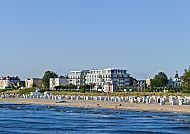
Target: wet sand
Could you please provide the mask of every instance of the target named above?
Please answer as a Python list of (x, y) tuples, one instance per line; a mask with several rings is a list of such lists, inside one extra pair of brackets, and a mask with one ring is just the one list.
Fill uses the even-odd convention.
[(148, 111), (152, 111), (167, 112), (171, 112), (186, 113), (190, 113), (190, 105), (185, 105), (179, 106), (181, 105), (176, 105), (172, 106), (171, 104), (162, 105), (162, 106), (158, 104), (142, 104), (123, 102), (119, 102), (105, 101), (87, 100), (66, 100), (66, 102), (62, 103), (55, 103), (55, 101), (50, 100), (36, 99), (32, 99), (14, 98), (0, 98), (0, 102), (9, 102), (25, 104), (33, 104), (50, 105), (69, 106), (79, 107), (86, 108), (105, 108), (123, 110), (129, 110)]

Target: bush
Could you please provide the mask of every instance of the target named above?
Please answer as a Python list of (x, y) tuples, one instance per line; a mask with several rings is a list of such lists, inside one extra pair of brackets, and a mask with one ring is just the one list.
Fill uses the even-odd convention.
[(0, 93), (2, 93), (7, 91), (11, 91), (13, 89), (0, 89)]
[(30, 93), (35, 91), (37, 89), (35, 88), (31, 88), (29, 89), (20, 89), (18, 92), (18, 94), (30, 94)]
[(190, 93), (190, 89), (182, 89), (182, 91), (180, 92), (185, 93)]
[(69, 90), (73, 89), (77, 89), (77, 86), (73, 85), (74, 84), (70, 84), (68, 85), (64, 85), (56, 86), (55, 89), (58, 90), (64, 90), (67, 89), (65, 90), (71, 89)]
[(83, 88), (78, 91), (81, 93), (85, 93), (87, 91), (85, 90), (87, 89)]

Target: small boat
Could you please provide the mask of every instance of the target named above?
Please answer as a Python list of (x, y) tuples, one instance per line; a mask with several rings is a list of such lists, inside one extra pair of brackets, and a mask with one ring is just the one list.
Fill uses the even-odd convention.
[(58, 100), (54, 103), (65, 103), (67, 101), (63, 100)]

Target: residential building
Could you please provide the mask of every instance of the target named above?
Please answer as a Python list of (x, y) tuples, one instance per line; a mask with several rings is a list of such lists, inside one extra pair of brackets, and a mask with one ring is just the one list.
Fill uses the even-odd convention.
[(151, 88), (151, 84), (152, 78), (151, 80), (149, 76), (146, 80), (146, 86), (147, 88)]
[(36, 78), (32, 78), (30, 79), (26, 79), (25, 82), (25, 88), (30, 88), (35, 87), (42, 88), (43, 83), (42, 80), (43, 79)]
[(182, 82), (178, 74), (178, 72), (177, 70), (175, 76), (173, 80), (174, 84), (175, 89), (176, 88), (181, 86)]
[(50, 89), (53, 90), (54, 90), (56, 86), (67, 85), (69, 84), (69, 81), (67, 77), (61, 77), (57, 78), (50, 78)]
[(182, 82), (179, 76), (178, 71), (176, 71), (176, 73), (173, 79), (170, 77), (168, 83), (168, 85), (173, 86), (171, 87), (177, 88), (181, 87)]
[(148, 88), (151, 88), (151, 84), (152, 78), (151, 80), (149, 76), (146, 80), (138, 80), (132, 77), (130, 77), (130, 87), (131, 89), (129, 90), (134, 91), (144, 91)]
[(8, 76), (6, 77), (1, 77), (0, 80), (0, 89), (14, 88), (18, 88), (19, 86), (20, 78), (18, 76), (14, 76), (12, 77)]
[(113, 90), (110, 89), (111, 92), (120, 91), (124, 91), (124, 89), (129, 88), (129, 76), (130, 76), (127, 70), (116, 69), (108, 68), (109, 69), (97, 70), (87, 70), (77, 71), (73, 71), (68, 75), (70, 83), (76, 85), (83, 85), (85, 84), (90, 85), (91, 89), (92, 90), (103, 91), (108, 92), (107, 87), (110, 87), (111, 84), (113, 86), (111, 86)]
[(130, 84), (129, 84), (130, 86), (130, 90), (137, 91), (138, 86), (138, 82), (137, 79), (136, 79), (132, 77), (130, 77)]
[(147, 87), (146, 80), (138, 80), (138, 91), (142, 91), (141, 92), (146, 89), (147, 89)]
[(118, 86), (114, 84), (112, 83), (114, 82), (105, 82), (103, 86), (103, 91), (105, 92), (112, 93), (116, 91), (118, 91)]
[(72, 71), (68, 74), (69, 82), (69, 83), (77, 86), (84, 85), (86, 84), (86, 77), (89, 72), (89, 70), (82, 70), (80, 71)]
[(26, 88), (25, 87), (25, 81), (20, 81), (19, 83), (19, 87), (22, 89)]

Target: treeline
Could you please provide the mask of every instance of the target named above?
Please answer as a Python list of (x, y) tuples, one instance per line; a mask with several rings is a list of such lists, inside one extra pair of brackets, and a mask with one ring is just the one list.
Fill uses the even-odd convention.
[(168, 82), (170, 82), (167, 76), (164, 72), (160, 72), (154, 76), (154, 77), (151, 81), (151, 85), (152, 86), (148, 87), (147, 91), (162, 92), (166, 91), (172, 93), (180, 92), (185, 93), (190, 93), (190, 67), (189, 69), (185, 69), (184, 73), (180, 78), (179, 76), (180, 84), (180, 85), (175, 86), (170, 83)]

